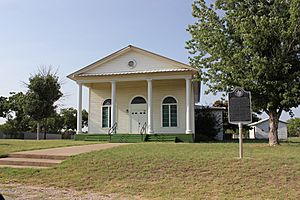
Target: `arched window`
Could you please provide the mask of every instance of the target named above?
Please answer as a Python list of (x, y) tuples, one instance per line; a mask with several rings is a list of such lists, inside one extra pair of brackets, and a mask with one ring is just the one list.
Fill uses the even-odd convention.
[(102, 107), (102, 128), (107, 128), (111, 127), (111, 99), (107, 99), (103, 102)]
[(167, 97), (163, 100), (162, 105), (162, 126), (165, 127), (177, 127), (177, 102), (175, 98), (171, 97)]

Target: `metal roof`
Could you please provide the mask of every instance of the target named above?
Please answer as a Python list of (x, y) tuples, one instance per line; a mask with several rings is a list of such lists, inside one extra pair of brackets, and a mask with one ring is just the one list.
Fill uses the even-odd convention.
[(109, 72), (93, 74), (79, 74), (78, 76), (82, 77), (99, 76), (105, 76), (118, 75), (122, 75), (139, 74), (155, 73), (166, 72), (179, 72), (192, 71), (192, 69), (184, 68), (186, 69), (180, 68), (182, 69), (159, 69), (155, 70), (139, 71), (130, 71), (114, 72)]
[[(261, 123), (265, 122), (269, 120), (269, 118), (264, 118), (266, 119), (263, 119), (259, 121), (248, 124), (248, 126), (254, 126)], [(288, 123), (281, 120), (278, 121), (286, 124)]]

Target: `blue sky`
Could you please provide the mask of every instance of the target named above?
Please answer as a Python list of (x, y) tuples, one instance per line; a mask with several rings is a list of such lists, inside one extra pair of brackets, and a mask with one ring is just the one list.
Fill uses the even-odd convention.
[[(26, 89), (22, 82), (28, 80), (29, 76), (37, 71), (38, 67), (45, 66), (52, 66), (58, 69), (58, 74), (63, 82), (62, 89), (65, 95), (58, 105), (64, 107), (76, 107), (76, 99), (77, 88), (74, 82), (65, 78), (68, 74), (130, 44), (146, 49), (182, 62), (188, 63), (188, 54), (184, 47), (186, 42), (190, 37), (186, 29), (189, 24), (194, 23), (191, 14), (191, 8), (192, 0), (121, 0), (117, 1), (99, 0), (16, 0), (0, 0), (0, 67), (1, 71), (0, 88), (0, 96), (8, 96), (10, 91), (25, 91)], [(206, 96), (202, 95), (201, 103), (207, 105), (219, 98), (212, 95)], [(87, 108), (87, 90), (84, 89), (84, 107)], [(295, 116), (300, 117), (300, 112), (297, 108)], [(282, 119), (286, 120), (289, 116), (284, 114)]]

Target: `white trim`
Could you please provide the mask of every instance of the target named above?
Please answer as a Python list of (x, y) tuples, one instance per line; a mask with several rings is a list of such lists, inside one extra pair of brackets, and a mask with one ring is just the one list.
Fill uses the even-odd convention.
[[(169, 95), (167, 95), (163, 97), (161, 101), (160, 108), (161, 106), (160, 110), (161, 110), (160, 116), (161, 120), (160, 119), (161, 123), (161, 128), (177, 128), (181, 127), (179, 125), (179, 111), (178, 113), (179, 107), (179, 102), (175, 96)], [(177, 122), (177, 126), (171, 126), (171, 110), (170, 110), (169, 111), (169, 125), (168, 127), (164, 127), (163, 124), (163, 105), (169, 105), (176, 105), (177, 112), (177, 116), (176, 118)], [(165, 98), (168, 98), (166, 97), (171, 97), (175, 99), (176, 101), (176, 103), (166, 103), (164, 104), (163, 102)], [(170, 106), (169, 106), (169, 110), (170, 108)]]
[(91, 96), (91, 88), (88, 88), (88, 93), (89, 91), (88, 97), (89, 95), (88, 99), (89, 97), (88, 102), (88, 133), (90, 133), (90, 129), (91, 119), (91, 100), (90, 102)]
[[(155, 77), (151, 77), (152, 80), (170, 80), (181, 79), (185, 79), (187, 78), (192, 79), (192, 75), (174, 75), (172, 76), (167, 76)], [(113, 81), (111, 80), (116, 80), (116, 77), (112, 77), (111, 79), (104, 79), (86, 80), (77, 80), (78, 83), (86, 84), (87, 83), (107, 83)], [(125, 78), (121, 77), (123, 78), (117, 81), (119, 82), (134, 81), (145, 81), (145, 79), (147, 78), (143, 77), (135, 76), (137, 77)]]
[(117, 121), (117, 107), (116, 103), (117, 89), (117, 85), (115, 80), (111, 81), (111, 126), (113, 126)]
[[(132, 134), (132, 125), (131, 110), (131, 105), (132, 105), (131, 103), (134, 98), (139, 97), (143, 97), (145, 99), (146, 103), (146, 111), (147, 109), (148, 103), (147, 98), (143, 95), (136, 95), (132, 97), (129, 102), (128, 108), (128, 112), (129, 120), (128, 119), (129, 123), (129, 130), (128, 132)], [(147, 119), (148, 121), (148, 117), (147, 115)], [(148, 113), (147, 114), (148, 116)]]
[(148, 128), (147, 133), (150, 134), (154, 133), (153, 124), (153, 83), (152, 79), (147, 79), (147, 93), (148, 97), (147, 112), (147, 124), (148, 122), (147, 126)]
[(191, 124), (192, 118), (192, 114), (191, 116), (192, 111), (192, 107), (191, 103), (192, 101), (192, 97), (191, 93), (192, 93), (191, 85), (192, 87), (191, 80), (190, 78), (186, 78), (186, 134), (188, 134), (192, 133), (192, 128), (191, 130), (192, 122)]
[(180, 62), (170, 58), (157, 54), (141, 48), (130, 45), (127, 46), (97, 61), (78, 70), (68, 75), (67, 77), (74, 80), (75, 77), (80, 74), (93, 69), (96, 67), (98, 67), (103, 64), (109, 61), (130, 51), (131, 50), (142, 53), (143, 54), (147, 56), (150, 56), (154, 58), (158, 58), (162, 60), (167, 60), (172, 63), (178, 68), (190, 69), (194, 71), (194, 73), (198, 72), (198, 69), (194, 68), (189, 65), (185, 63)]
[(76, 133), (78, 134), (82, 133), (82, 89), (83, 91), (82, 87), (82, 83), (78, 83), (78, 98), (77, 113), (77, 128)]
[(107, 129), (111, 128), (111, 123), (112, 125), (111, 120), (111, 111), (110, 113), (108, 109), (108, 113), (108, 119), (109, 119), (108, 123), (108, 127), (103, 127), (103, 107), (107, 107), (109, 108), (107, 109), (111, 108), (111, 105), (103, 105), (103, 104), (105, 101), (110, 99), (111, 101), (111, 98), (107, 98), (102, 102), (101, 107), (101, 112), (100, 110), (101, 114), (101, 128), (103, 129)]
[[(259, 120), (259, 121), (248, 124), (248, 126), (254, 126), (262, 123), (269, 120), (269, 118), (264, 118), (266, 119)], [(278, 121), (285, 124), (289, 124), (288, 123), (281, 120)]]

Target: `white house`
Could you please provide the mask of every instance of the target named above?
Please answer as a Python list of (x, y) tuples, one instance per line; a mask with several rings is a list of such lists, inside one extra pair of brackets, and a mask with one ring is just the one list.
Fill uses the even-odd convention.
[(95, 62), (67, 76), (78, 84), (78, 111), (77, 132), (81, 133), (82, 87), (83, 85), (89, 89), (89, 112), (88, 133), (98, 134), (107, 134), (111, 127), (116, 127), (116, 133), (129, 134), (139, 134), (143, 126), (148, 134), (193, 134), (195, 130), (194, 121), (194, 108), (195, 102), (194, 98), (199, 95), (199, 90), (194, 90), (192, 78), (197, 75), (198, 71), (188, 65), (165, 57), (131, 45), (122, 49)]
[[(249, 126), (253, 129), (249, 130), (249, 135), (250, 139), (267, 139), (269, 138), (268, 133), (269, 135), (269, 119), (264, 119), (247, 125)], [(278, 129), (278, 139), (287, 139), (288, 134), (287, 133), (287, 123), (283, 121), (279, 120)]]

